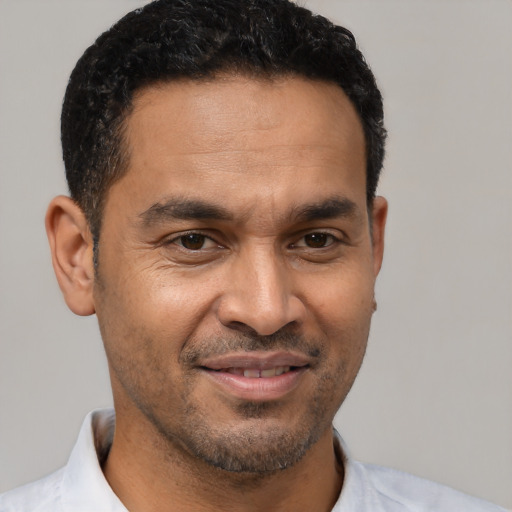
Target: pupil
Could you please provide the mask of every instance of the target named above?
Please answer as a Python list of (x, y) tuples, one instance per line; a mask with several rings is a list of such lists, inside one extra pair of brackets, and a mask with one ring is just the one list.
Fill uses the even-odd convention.
[(327, 241), (327, 237), (328, 235), (321, 233), (312, 233), (314, 234), (309, 234), (305, 236), (306, 244), (310, 247), (316, 248), (323, 247), (326, 245)]
[(189, 234), (181, 237), (181, 242), (184, 247), (191, 250), (197, 250), (201, 249), (204, 244), (205, 236), (200, 234)]

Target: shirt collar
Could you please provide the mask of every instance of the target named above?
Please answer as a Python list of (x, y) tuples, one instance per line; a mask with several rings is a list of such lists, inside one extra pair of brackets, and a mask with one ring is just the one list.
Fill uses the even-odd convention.
[(76, 512), (90, 512), (95, 509), (104, 512), (128, 512), (109, 485), (103, 473), (100, 465), (106, 458), (113, 438), (115, 423), (115, 414), (113, 409), (103, 409), (94, 411), (88, 414), (81, 428), (77, 442), (71, 454), (63, 474), (61, 494), (64, 510), (72, 510)]
[[(113, 409), (100, 409), (90, 412), (85, 419), (63, 475), (61, 492), (63, 508), (79, 512), (91, 512), (91, 510), (100, 510), (104, 512), (129, 512), (110, 487), (102, 471), (101, 464), (106, 460), (111, 446), (115, 427), (115, 413)], [(344, 480), (342, 490), (332, 512), (351, 512), (355, 510), (372, 510), (371, 506), (376, 507), (378, 501), (368, 492), (372, 487), (363, 482), (364, 476), (359, 473), (358, 466), (350, 459), (346, 445), (338, 432), (334, 429), (334, 447), (337, 459), (344, 466)], [(368, 501), (369, 508), (361, 508), (362, 503)], [(373, 508), (373, 512), (377, 512), (381, 508)]]

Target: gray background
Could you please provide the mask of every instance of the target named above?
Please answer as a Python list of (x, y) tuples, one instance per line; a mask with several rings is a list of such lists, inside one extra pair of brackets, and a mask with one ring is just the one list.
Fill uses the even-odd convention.
[[(377, 289), (379, 308), (374, 321), (367, 358), (355, 386), (335, 421), (356, 458), (409, 471), (512, 508), (512, 313), (512, 3), (507, 0), (338, 0), (310, 0), (306, 5), (353, 30), (378, 79), (385, 97), (390, 143), (380, 192), (391, 200), (386, 259)], [(54, 279), (43, 226), (45, 207), (53, 195), (66, 192), (59, 146), (59, 110), (68, 74), (87, 45), (122, 14), (140, 5), (136, 0), (0, 0), (0, 491), (44, 475), (65, 462), (86, 411), (111, 404), (107, 371), (95, 318), (76, 318), (67, 310)]]

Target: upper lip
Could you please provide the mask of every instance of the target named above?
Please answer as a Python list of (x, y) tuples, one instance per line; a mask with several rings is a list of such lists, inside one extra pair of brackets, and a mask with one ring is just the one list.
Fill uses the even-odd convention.
[(277, 352), (255, 351), (253, 352), (230, 353), (206, 358), (200, 362), (199, 366), (214, 370), (219, 370), (227, 368), (251, 368), (263, 370), (281, 366), (300, 367), (307, 366), (309, 362), (308, 358), (302, 354), (281, 351)]

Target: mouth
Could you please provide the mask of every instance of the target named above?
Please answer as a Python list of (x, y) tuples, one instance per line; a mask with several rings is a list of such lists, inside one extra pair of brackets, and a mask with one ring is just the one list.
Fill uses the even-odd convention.
[(284, 397), (300, 385), (310, 366), (309, 361), (304, 356), (290, 353), (244, 353), (242, 354), (233, 354), (210, 359), (204, 362), (199, 368), (216, 386), (224, 394), (237, 399), (256, 401), (265, 401), (276, 400)]
[(267, 378), (279, 376), (283, 374), (294, 370), (299, 367), (283, 366), (279, 366), (277, 367), (269, 368), (265, 369), (253, 368), (244, 368), (240, 367), (236, 368), (230, 367), (211, 371), (223, 372), (242, 376), (246, 378)]

